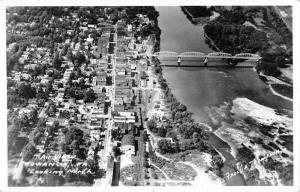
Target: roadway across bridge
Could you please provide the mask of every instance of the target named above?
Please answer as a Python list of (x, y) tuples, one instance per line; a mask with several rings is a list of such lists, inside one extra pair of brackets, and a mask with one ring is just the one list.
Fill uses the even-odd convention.
[(161, 60), (172, 60), (176, 59), (177, 61), (177, 65), (180, 66), (182, 61), (190, 58), (195, 60), (199, 59), (203, 60), (204, 66), (208, 66), (208, 64), (209, 60), (214, 59), (221, 59), (226, 61), (228, 65), (233, 66), (235, 66), (240, 62), (244, 60), (250, 60), (254, 61), (259, 62), (261, 58), (259, 55), (250, 53), (241, 53), (234, 55), (228, 54), (230, 53), (219, 52), (215, 52), (207, 54), (200, 52), (193, 51), (189, 52), (178, 53), (170, 51), (159, 51), (161, 52), (156, 52), (153, 54), (147, 56), (153, 56), (158, 58)]
[(226, 59), (230, 58), (231, 59), (243, 59), (250, 60), (248, 59), (254, 60), (258, 60), (262, 58), (259, 55), (250, 53), (241, 53), (234, 55), (228, 54), (230, 53), (219, 52), (215, 52), (207, 54), (201, 52), (197, 52), (193, 51), (189, 52), (178, 53), (170, 51), (159, 51), (161, 52), (156, 52), (150, 56), (152, 56), (162, 58), (174, 57), (179, 58), (177, 57), (183, 58), (187, 57), (192, 58), (222, 58)]

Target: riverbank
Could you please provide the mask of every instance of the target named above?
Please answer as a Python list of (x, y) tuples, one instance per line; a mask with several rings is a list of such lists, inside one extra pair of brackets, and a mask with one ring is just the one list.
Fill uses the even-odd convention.
[[(225, 185), (225, 180), (217, 175), (214, 171), (214, 165), (216, 162), (212, 159), (219, 157), (217, 150), (211, 147), (207, 147), (210, 148), (205, 150), (208, 152), (201, 152), (201, 155), (194, 159), (190, 156), (181, 155), (181, 159), (184, 156), (186, 159), (184, 161), (180, 160), (176, 160), (175, 156), (179, 153), (169, 154), (165, 154), (169, 156), (169, 158), (159, 153), (155, 149), (155, 155), (173, 163), (181, 163), (185, 164), (189, 166), (196, 171), (197, 174), (193, 180), (194, 181), (189, 181), (193, 186), (208, 185), (206, 186), (221, 185)], [(150, 103), (146, 113), (147, 115), (147, 119), (160, 118), (168, 116), (172, 116), (171, 112), (169, 108), (163, 107), (158, 108), (160, 109), (155, 109), (153, 103), (157, 104), (158, 102), (162, 106), (170, 106), (175, 103), (179, 103), (174, 97), (171, 103), (166, 101), (170, 96), (171, 92), (168, 88), (166, 84), (162, 86), (169, 91), (164, 91), (160, 88), (154, 89)], [(160, 137), (155, 134), (149, 130), (148, 125), (146, 128), (150, 135), (150, 142), (153, 148), (158, 148), (159, 141), (166, 139), (172, 139), (168, 137)], [(162, 76), (161, 73), (154, 75), (151, 70), (147, 71), (149, 76), (152, 76), (158, 82), (166, 82), (161, 80)], [(181, 150), (179, 154), (183, 154), (189, 151)], [(194, 121), (191, 117), (188, 121)], [(196, 155), (198, 154), (192, 153), (190, 155)], [(225, 160), (222, 155), (221, 158)], [(164, 96), (161, 97), (162, 93)], [(215, 150), (215, 152), (211, 152)]]
[[(284, 134), (285, 136), (292, 140), (293, 128), (292, 118), (278, 111), (254, 102), (246, 98), (236, 98), (226, 107), (220, 106), (213, 109), (217, 119), (222, 122), (221, 124), (214, 132), (223, 142), (230, 146), (225, 149), (232, 155), (225, 159), (229, 160), (231, 156), (234, 157), (234, 161), (239, 167), (236, 172), (237, 173), (243, 174), (246, 179), (247, 185), (279, 185), (291, 183), (289, 176), (285, 176), (285, 171), (281, 171), (271, 168), (273, 166), (277, 166), (288, 167), (293, 165), (293, 156), (292, 149), (289, 143), (284, 142), (282, 139)], [(266, 156), (269, 158), (267, 161), (262, 162), (261, 159)], [(278, 179), (277, 174), (281, 176), (282, 182)], [(228, 160), (225, 164), (231, 166)], [(233, 174), (228, 174), (228, 177), (231, 178)], [(225, 121), (230, 117), (231, 121)], [(269, 154), (277, 153), (275, 154), (270, 157)], [(242, 166), (247, 165), (247, 167)]]
[[(199, 11), (197, 10), (193, 10), (198, 8), (200, 7), (191, 7), (182, 6), (181, 8), (183, 12), (192, 23), (196, 25), (196, 24), (203, 23), (207, 22), (209, 20), (211, 15), (212, 15), (209, 9), (205, 8), (206, 7), (201, 7), (203, 9)], [(195, 12), (200, 13), (200, 15), (196, 16), (195, 16), (190, 12), (193, 11), (195, 15)]]
[[(264, 72), (263, 76), (269, 80), (264, 82), (270, 87), (271, 91), (285, 99), (292, 101), (293, 95), (292, 87), (292, 83), (290, 83), (286, 86), (282, 84), (281, 78), (289, 81), (292, 78), (290, 74), (286, 75), (284, 68), (279, 67), (286, 65), (286, 62), (290, 62), (293, 56), (284, 52), (289, 50), (290, 45), (285, 45), (287, 50), (282, 49), (282, 44), (278, 45), (275, 43), (277, 41), (266, 36), (266, 33), (276, 33), (276, 30), (272, 32), (269, 31), (265, 32), (266, 29), (262, 28), (259, 26), (256, 27), (254, 22), (256, 18), (252, 18), (254, 24), (250, 24), (254, 26), (247, 29), (249, 21), (241, 19), (234, 22), (232, 26), (229, 20), (233, 18), (228, 17), (222, 20), (215, 19), (207, 23), (204, 27), (204, 35), (207, 40), (206, 42), (214, 49), (217, 51), (223, 51), (231, 54), (235, 54), (239, 52), (251, 52), (260, 53), (263, 57), (262, 61), (255, 67), (258, 74), (261, 78), (261, 72)], [(245, 39), (250, 42), (255, 42), (256, 46), (252, 46), (249, 48), (247, 44), (245, 46), (244, 41), (239, 41), (240, 38)], [(243, 36), (233, 33), (232, 29), (241, 31), (238, 34), (253, 30), (248, 34)], [(238, 39), (238, 44), (236, 44), (236, 41), (229, 43), (227, 39)], [(216, 34), (216, 30), (223, 35), (221, 36), (226, 39), (222, 39), (219, 34)], [(281, 81), (279, 84), (282, 85), (277, 85), (276, 81)], [(222, 7), (217, 9), (222, 12)], [(277, 49), (281, 50), (277, 53), (275, 50)], [(266, 24), (266, 27), (270, 27), (270, 26)], [(253, 35), (254, 33), (258, 33), (254, 36)], [(231, 12), (235, 13), (234, 11), (230, 10)], [(228, 21), (231, 25), (229, 27)], [(276, 48), (269, 48), (274, 46)], [(217, 45), (218, 43), (221, 47)]]
[[(260, 80), (255, 72), (250, 69), (239, 69), (235, 68), (227, 69), (220, 69), (206, 68), (202, 69), (196, 68), (173, 68), (163, 67), (163, 70), (159, 69), (156, 71), (162, 71), (163, 75), (160, 84), (171, 89), (171, 94), (175, 95), (179, 102), (178, 105), (185, 104), (187, 109), (183, 112), (191, 111), (194, 115), (191, 115), (192, 122), (200, 122), (207, 123), (209, 116), (204, 109), (214, 107), (217, 109), (226, 102), (231, 103), (235, 98), (244, 97), (263, 105), (280, 110), (283, 109), (292, 109), (291, 103), (273, 94), (268, 87)], [(189, 50), (196, 50), (205, 53), (209, 53), (213, 52), (204, 42), (203, 28), (192, 24), (188, 21), (180, 8), (158, 8), (160, 13), (159, 22), (162, 31), (161, 44), (162, 50), (172, 50), (178, 52), (183, 52)], [(214, 134), (206, 129), (209, 134), (209, 143), (221, 154), (220, 157), (225, 166), (222, 169), (225, 179), (230, 175), (227, 181), (227, 185), (248, 185), (248, 181), (246, 181), (242, 174), (231, 175), (239, 171), (237, 167), (238, 162), (231, 153), (231, 147)], [(181, 122), (181, 112), (177, 113), (176, 107), (171, 109), (173, 116), (169, 118), (172, 121), (176, 119), (172, 127), (176, 132), (181, 131), (184, 133), (184, 127), (190, 126)], [(220, 115), (220, 122), (226, 122), (230, 123), (230, 118), (223, 120), (222, 114), (218, 115), (218, 109), (212, 116), (218, 118)], [(178, 134), (179, 141), (184, 141), (182, 137), (186, 135)], [(175, 23), (170, 23), (170, 17), (179, 21)], [(190, 142), (185, 144), (185, 146), (192, 147), (194, 143)], [(173, 102), (173, 97), (171, 96), (165, 99)], [(255, 185), (255, 183), (250, 182), (249, 185)], [(246, 158), (249, 155), (241, 155)], [(246, 151), (243, 147), (241, 152)], [(165, 63), (170, 61), (161, 61)], [(234, 127), (239, 128), (236, 124)], [(231, 115), (229, 111), (227, 115)], [(189, 137), (188, 133), (185, 137)], [(200, 151), (203, 148), (199, 147)], [(214, 131), (220, 127), (212, 130)]]
[[(261, 72), (258, 72), (254, 67), (254, 72), (255, 70), (258, 74), (261, 80), (268, 85), (273, 94), (281, 97), (289, 101), (293, 102), (293, 88), (292, 84), (286, 82), (279, 79), (275, 77), (266, 75)], [(288, 80), (292, 81), (292, 77), (285, 76)]]
[(213, 41), (204, 31), (204, 36), (206, 40), (206, 43), (214, 50), (219, 51), (217, 52), (222, 52)]
[[(169, 106), (175, 105), (178, 106), (185, 106), (179, 102), (172, 93), (171, 89), (169, 89), (168, 84), (164, 78), (163, 75), (163, 71), (161, 70), (157, 70), (157, 77), (156, 81), (160, 83), (160, 87), (163, 88), (163, 91), (158, 91), (161, 93), (159, 94), (164, 94), (164, 103)], [(214, 166), (209, 168), (211, 172), (210, 174), (208, 170), (207, 176), (211, 178), (214, 178), (215, 181), (218, 174), (220, 178), (221, 179), (216, 179), (221, 181), (229, 185), (244, 185), (245, 183), (244, 179), (239, 178), (243, 176), (239, 174), (235, 176), (226, 180), (222, 181), (224, 179), (220, 176), (222, 175), (219, 171), (215, 170)], [(209, 154), (211, 157), (212, 165), (216, 164), (215, 160), (218, 159), (223, 159), (220, 161), (226, 161), (222, 152), (219, 152), (223, 150), (216, 149), (207, 141), (206, 146), (207, 148), (202, 152)], [(230, 165), (226, 165), (224, 170), (225, 172), (223, 175), (235, 173), (237, 169), (234, 169), (234, 165)], [(170, 121), (173, 126), (173, 130), (178, 130), (178, 127), (176, 125), (176, 121), (172, 120), (172, 106), (168, 112), (171, 117)], [(201, 128), (203, 132), (206, 132), (211, 129), (207, 124), (203, 125), (203, 123), (197, 123)], [(189, 116), (185, 117), (185, 121), (190, 122), (195, 122), (193, 117)], [(155, 62), (155, 66), (152, 67), (156, 68), (159, 68), (159, 61), (153, 58)], [(150, 110), (148, 114), (149, 115), (149, 114), (153, 115), (153, 109), (148, 109)], [(155, 96), (157, 98), (158, 93), (155, 91), (153, 98), (153, 100)], [(234, 161), (234, 159), (230, 158), (230, 162)], [(148, 119), (151, 119), (151, 117), (152, 116), (148, 116)], [(160, 102), (162, 101), (160, 100), (155, 100)], [(163, 117), (164, 114), (159, 115)], [(204, 167), (203, 167), (199, 169), (204, 169)], [(212, 132), (208, 135), (213, 134)], [(189, 112), (187, 111), (187, 113), (191, 113)], [(219, 168), (222, 169), (222, 167)], [(156, 143), (158, 142), (157, 140)]]

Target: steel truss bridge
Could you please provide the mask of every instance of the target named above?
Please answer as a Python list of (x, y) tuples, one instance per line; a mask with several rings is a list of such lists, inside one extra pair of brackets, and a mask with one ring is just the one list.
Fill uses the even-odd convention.
[(228, 54), (230, 53), (219, 52), (215, 52), (207, 54), (200, 52), (184, 52), (179, 54), (175, 52), (167, 51), (160, 51), (160, 52), (153, 53), (152, 56), (163, 58), (163, 57), (167, 58), (169, 57), (192, 58), (221, 58), (240, 59), (244, 59), (249, 60), (247, 59), (252, 59), (256, 60), (261, 58), (260, 56), (256, 54), (246, 53), (241, 53), (234, 55)]
[[(180, 65), (181, 60), (185, 61), (190, 59), (195, 60), (203, 60), (207, 59), (207, 63), (210, 59), (219, 59), (236, 60), (248, 60), (257, 61), (261, 59), (260, 55), (249, 53), (241, 53), (234, 55), (228, 54), (230, 53), (219, 52), (215, 52), (207, 54), (201, 52), (197, 52), (193, 51), (189, 52), (178, 53), (170, 51), (159, 51), (161, 52), (156, 52), (151, 55), (151, 56), (156, 57), (161, 60), (172, 60), (177, 59), (178, 63), (177, 65)], [(227, 65), (237, 65), (235, 64), (227, 63), (229, 64)], [(165, 63), (161, 63), (162, 67)]]

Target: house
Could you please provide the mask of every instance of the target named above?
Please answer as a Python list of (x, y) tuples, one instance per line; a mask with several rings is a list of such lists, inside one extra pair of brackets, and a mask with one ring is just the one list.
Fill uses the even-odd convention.
[(126, 123), (135, 123), (135, 119), (136, 119), (134, 112), (130, 112), (124, 111), (123, 112), (119, 112), (119, 116), (115, 116), (114, 119), (115, 122)]
[(96, 27), (96, 26), (92, 24), (88, 24), (88, 28), (91, 29), (95, 29)]
[(75, 30), (67, 30), (67, 34), (72, 35), (74, 31)]
[(37, 99), (33, 98), (34, 99), (29, 99), (28, 102), (28, 106), (31, 107), (38, 107), (38, 104)]
[(88, 27), (84, 27), (82, 26), (78, 28), (82, 29), (80, 30), (87, 31), (88, 29)]
[(93, 40), (94, 39), (89, 36), (86, 40), (86, 42), (92, 44)]
[(85, 108), (87, 111), (91, 111), (97, 108), (97, 106), (93, 103), (87, 103), (85, 104)]
[(36, 148), (39, 152), (39, 153), (43, 153), (44, 151), (44, 145), (37, 145), (35, 146)]
[(69, 120), (66, 119), (64, 122), (64, 126), (68, 126), (69, 124)]
[(144, 70), (143, 72), (142, 70), (140, 78), (142, 88), (143, 87), (147, 87), (147, 75)]
[(47, 121), (46, 124), (46, 126), (50, 126), (49, 127), (53, 126), (54, 122), (55, 121)]
[(90, 141), (98, 141), (100, 138), (100, 131), (98, 130), (91, 130), (90, 133)]
[(80, 114), (77, 114), (77, 122), (82, 122), (82, 116), (84, 115)]
[(130, 32), (132, 31), (133, 27), (131, 24), (128, 24), (127, 27), (127, 31)]
[(19, 116), (20, 118), (23, 114), (27, 114), (26, 115), (30, 113), (32, 111), (30, 109), (24, 108), (22, 109), (20, 109), (19, 112)]

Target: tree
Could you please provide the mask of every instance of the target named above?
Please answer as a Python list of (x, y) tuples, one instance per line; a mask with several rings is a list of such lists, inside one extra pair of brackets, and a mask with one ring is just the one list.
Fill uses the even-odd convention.
[(23, 127), (28, 127), (29, 125), (29, 120), (27, 114), (23, 114), (20, 118), (19, 123), (20, 121), (20, 126)]
[(59, 129), (59, 121), (57, 120), (55, 120), (53, 125), (57, 131), (58, 127)]
[(59, 56), (59, 54), (60, 53), (56, 52), (53, 59), (52, 63), (54, 68), (58, 70), (60, 70), (62, 62), (62, 61)]
[(61, 149), (64, 153), (68, 154), (72, 153), (72, 151), (68, 145), (69, 144), (63, 143), (62, 142)]
[(142, 136), (144, 142), (148, 140), (148, 134), (146, 130), (144, 130)]
[(110, 86), (111, 84), (112, 86), (112, 76), (106, 76), (106, 85)]
[(178, 107), (178, 110), (182, 112), (187, 110), (186, 106), (182, 104), (181, 103)]
[(37, 149), (35, 147), (32, 143), (29, 143), (24, 147), (23, 152), (24, 156), (23, 154), (23, 159), (24, 161), (28, 161), (31, 160), (35, 153), (37, 153)]
[(9, 126), (8, 133), (8, 137), (7, 139), (9, 148), (14, 148), (16, 143), (16, 142), (19, 132), (17, 128), (17, 126)]
[(35, 97), (35, 92), (34, 88), (32, 88), (30, 84), (21, 83), (18, 88), (18, 93), (19, 95), (24, 97), (28, 99), (31, 98)]
[(68, 60), (72, 62), (73, 62), (74, 58), (74, 56), (71, 49), (68, 49), (67, 54), (66, 55)]
[(146, 158), (145, 160), (144, 158), (143, 165), (146, 169), (147, 168), (149, 167), (149, 164)]
[(85, 81), (82, 77), (79, 81), (78, 85), (80, 86), (78, 87), (84, 88), (85, 86)]
[(148, 158), (149, 156), (148, 152), (144, 151), (143, 156), (144, 158)]
[(56, 111), (56, 106), (53, 104), (51, 104), (48, 109), (47, 114), (50, 116), (54, 116), (54, 115)]
[(158, 135), (161, 137), (165, 137), (167, 132), (168, 131), (164, 128), (162, 127), (158, 129)]
[(171, 108), (172, 112), (173, 110), (177, 110), (178, 106), (179, 108), (180, 102), (176, 101), (178, 102), (174, 102), (171, 104)]
[(79, 51), (77, 51), (75, 55), (75, 58), (74, 59), (79, 63), (77, 64), (81, 64), (85, 62), (86, 60), (85, 56), (84, 55), (84, 54)]
[(33, 142), (35, 145), (38, 145), (40, 141), (40, 139), (43, 135), (40, 131), (36, 131), (38, 132), (34, 133)]
[(86, 103), (90, 102), (94, 102), (94, 101), (96, 98), (96, 96), (93, 90), (94, 89), (89, 89), (86, 93), (84, 98), (84, 102)]
[(62, 112), (61, 110), (59, 116), (63, 118), (69, 119), (70, 117), (70, 112), (66, 110), (63, 110)]
[(66, 134), (65, 140), (67, 144), (70, 144), (75, 140), (80, 142), (78, 143), (79, 145), (82, 144), (82, 140), (83, 136), (84, 135), (82, 130), (75, 127), (71, 127), (73, 128), (70, 128), (68, 132)]
[(45, 92), (48, 93), (49, 93), (53, 91), (53, 87), (52, 83), (47, 83), (45, 87)]
[(73, 155), (75, 155), (79, 158), (83, 160), (86, 159), (87, 155), (87, 152), (85, 148), (75, 148), (77, 149), (73, 149)]
[(279, 166), (277, 167), (277, 171), (279, 174), (279, 178), (282, 179), (283, 183), (286, 185), (293, 185), (293, 164), (291, 163), (285, 166)]
[(192, 145), (191, 140), (187, 140), (183, 141), (180, 145), (180, 147), (181, 151), (185, 151), (190, 149)]
[(120, 136), (119, 129), (112, 129), (111, 131), (111, 135), (114, 140), (119, 140), (120, 138)]
[(169, 153), (173, 153), (174, 151), (173, 147), (172, 146), (170, 141), (165, 139), (160, 139), (162, 140), (158, 141), (157, 145), (159, 149), (159, 150), (162, 154)]
[(69, 46), (67, 45), (69, 44), (65, 44), (61, 52), (61, 56), (65, 56), (67, 54)]
[(214, 155), (212, 158), (212, 167), (213, 165), (216, 169), (220, 170), (223, 166), (223, 160), (220, 155)]
[(200, 134), (196, 132), (194, 132), (192, 138), (193, 138), (193, 142), (196, 143), (200, 140)]
[(34, 122), (38, 121), (37, 120), (38, 114), (37, 108), (33, 108), (35, 109), (31, 109), (33, 110), (31, 111), (30, 112), (27, 116), (29, 121)]
[(50, 135), (51, 135), (58, 131), (59, 122), (57, 121), (55, 121), (52, 127), (51, 125), (48, 129), (49, 136)]
[(172, 138), (173, 141), (177, 141), (178, 140), (177, 137), (177, 133), (173, 131), (167, 133), (167, 137)]
[(158, 80), (158, 82), (163, 90), (166, 90), (168, 86), (166, 82), (166, 78), (165, 80), (161, 74), (160, 73)]
[(90, 168), (91, 171), (95, 173), (97, 173), (99, 169), (99, 167), (98, 162), (93, 159), (89, 159), (87, 160), (88, 168)]
[(147, 123), (147, 125), (149, 129), (149, 130), (153, 131), (152, 130), (157, 127), (157, 124), (155, 119), (154, 118), (150, 119)]

